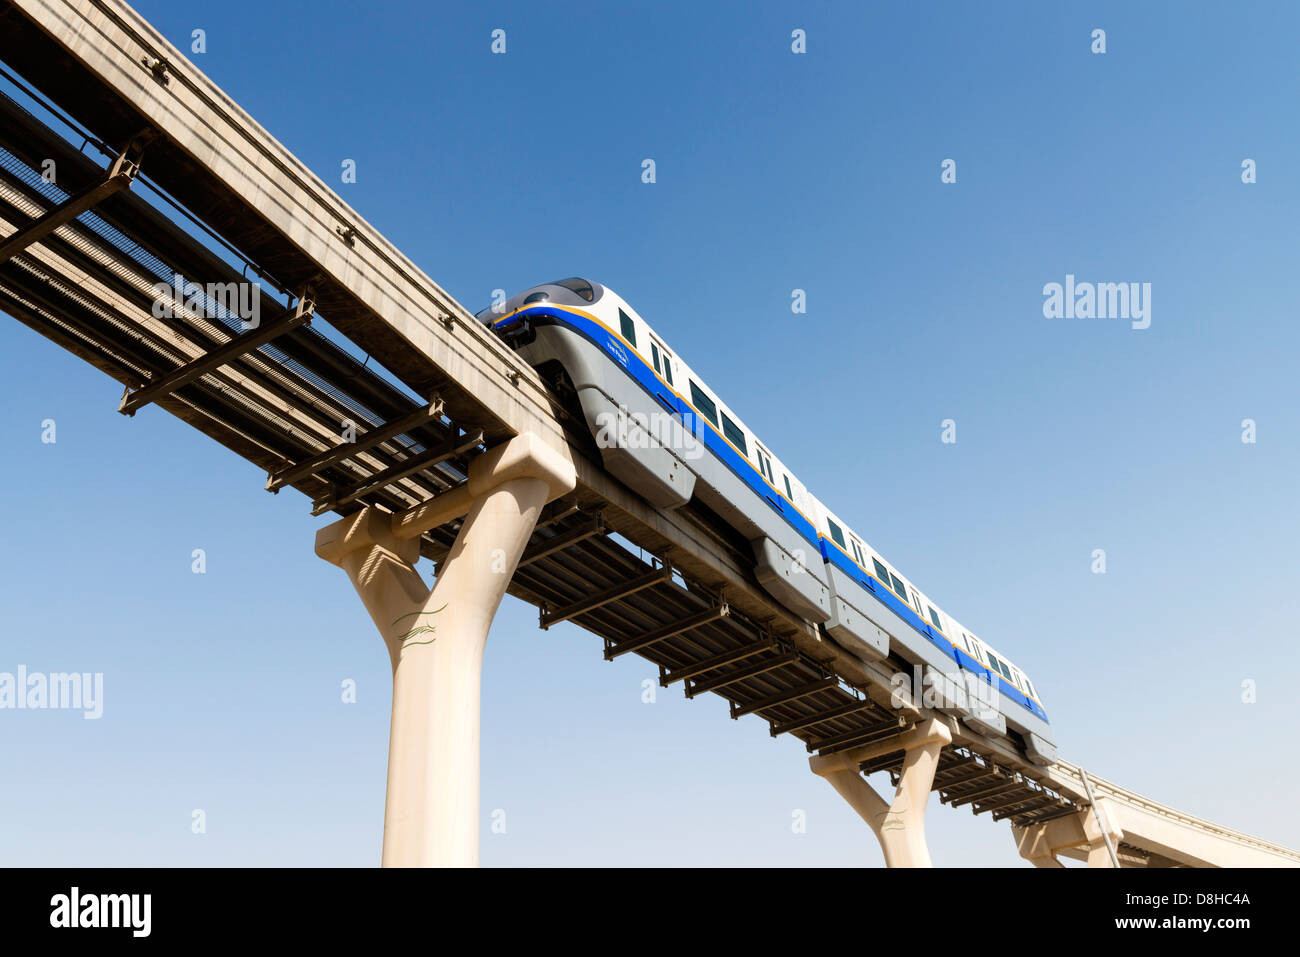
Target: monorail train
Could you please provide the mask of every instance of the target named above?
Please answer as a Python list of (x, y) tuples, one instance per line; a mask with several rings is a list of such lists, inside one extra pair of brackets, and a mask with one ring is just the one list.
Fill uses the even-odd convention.
[(536, 368), (562, 370), (597, 441), (605, 468), (656, 507), (670, 509), (698, 500), (752, 544), (759, 583), (789, 610), (822, 626), (834, 642), (863, 660), (883, 661), (891, 651), (920, 670), (925, 693), (938, 709), (954, 715), (978, 733), (1007, 739), (1037, 765), (1052, 764), (1057, 751), (1037, 690), (1023, 671), (946, 613), (817, 498), (624, 300), (596, 282), (574, 277), (532, 287), (477, 314)]

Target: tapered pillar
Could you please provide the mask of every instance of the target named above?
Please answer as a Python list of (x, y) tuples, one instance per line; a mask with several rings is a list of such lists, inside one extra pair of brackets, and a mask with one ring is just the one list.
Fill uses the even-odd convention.
[(1013, 826), (1013, 833), (1020, 856), (1031, 862), (1037, 868), (1064, 868), (1057, 855), (1057, 847), (1053, 846), (1048, 829), (1049, 822), (1022, 827)]
[[(393, 694), (383, 849), (384, 866), (476, 866), (478, 861), (480, 699), (482, 658), (490, 625), (544, 504), (575, 487), (573, 463), (530, 436), (520, 436), (474, 460), (466, 486), (396, 516), (369, 508), (323, 529), (317, 536), (316, 553), (345, 569), (387, 646), (393, 670)], [(464, 523), (430, 591), (413, 566), (419, 556), (419, 535), (463, 514)]]
[[(932, 867), (924, 832), (925, 813), (940, 753), (952, 740), (951, 730), (944, 724), (931, 719), (893, 741), (831, 755), (810, 757), (810, 768), (817, 774), (825, 778), (870, 827), (881, 845), (887, 867)], [(861, 762), (882, 753), (901, 749), (906, 754), (893, 800), (888, 802), (873, 789), (858, 771)]]

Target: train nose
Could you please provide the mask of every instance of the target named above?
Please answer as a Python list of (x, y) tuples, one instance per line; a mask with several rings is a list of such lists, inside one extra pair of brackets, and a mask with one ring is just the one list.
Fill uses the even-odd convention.
[(551, 300), (551, 293), (536, 286), (508, 298), (494, 303), (476, 314), (476, 318), (492, 326), (496, 321), (525, 306)]
[(497, 300), (485, 308), (476, 313), (476, 318), (490, 326), (517, 308), (520, 297), (516, 296), (507, 299)]

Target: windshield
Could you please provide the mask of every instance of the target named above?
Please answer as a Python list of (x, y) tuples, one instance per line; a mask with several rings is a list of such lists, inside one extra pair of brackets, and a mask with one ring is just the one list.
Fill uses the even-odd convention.
[(550, 284), (560, 286), (570, 290), (578, 295), (588, 302), (594, 301), (595, 293), (593, 286), (589, 281), (581, 278), (574, 277), (556, 281)]

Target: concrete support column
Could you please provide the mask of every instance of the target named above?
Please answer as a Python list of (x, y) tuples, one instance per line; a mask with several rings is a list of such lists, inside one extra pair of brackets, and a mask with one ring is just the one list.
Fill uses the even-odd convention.
[(1085, 860), (1089, 867), (1116, 867), (1110, 847), (1118, 847), (1124, 835), (1119, 829), (1103, 830), (1103, 822), (1109, 821), (1104, 797), (1095, 805), (1084, 808), (1077, 813), (1022, 827), (1012, 827), (1020, 855), (1038, 867), (1064, 867), (1059, 860), (1059, 855)]
[(1047, 824), (1037, 824), (1022, 828), (1013, 826), (1013, 832), (1020, 855), (1038, 868), (1065, 868), (1056, 855), (1056, 850), (1048, 841)]
[(887, 802), (869, 785), (858, 770), (861, 762), (875, 755), (863, 749), (810, 758), (810, 766), (813, 772), (825, 778), (871, 828), (881, 845), (887, 867), (932, 867), (924, 832), (925, 813), (940, 753), (953, 740), (949, 727), (931, 719), (881, 749), (879, 745), (868, 750), (878, 753), (902, 748), (906, 754), (893, 801)]
[[(573, 488), (576, 481), (572, 463), (530, 436), (521, 436), (474, 460), (467, 485), (397, 516), (368, 508), (319, 532), (316, 553), (345, 569), (387, 646), (393, 671), (393, 694), (383, 848), (383, 866), (476, 866), (478, 861), (480, 700), (482, 657), (491, 623), (544, 504)], [(415, 570), (421, 533), (460, 515), (466, 518), (431, 590)]]

